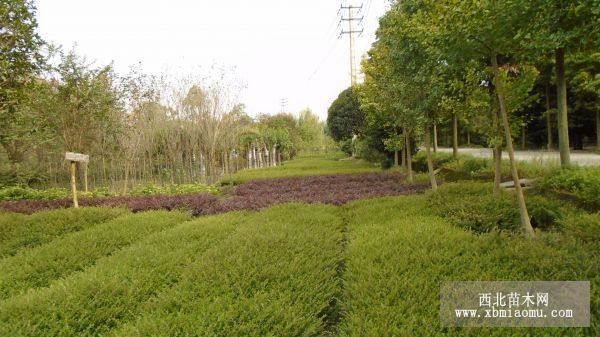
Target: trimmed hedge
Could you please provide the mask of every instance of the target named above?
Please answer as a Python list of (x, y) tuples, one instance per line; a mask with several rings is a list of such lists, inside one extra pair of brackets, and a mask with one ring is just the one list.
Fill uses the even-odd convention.
[(178, 284), (161, 294), (147, 306), (144, 314), (134, 322), (114, 331), (110, 336), (314, 336), (326, 334), (328, 322), (335, 317), (336, 308), (334, 299), (340, 294), (339, 265), (342, 254), (342, 223), (334, 208), (327, 206), (311, 206), (291, 204), (268, 209), (254, 216), (252, 221), (240, 226), (234, 235), (205, 253), (190, 269)]
[(135, 187), (129, 194), (134, 196), (155, 195), (172, 195), (183, 194), (204, 193), (219, 194), (219, 189), (216, 185), (196, 184), (181, 184), (177, 185), (168, 185), (164, 186), (150, 185), (144, 185)]
[(92, 226), (112, 219), (127, 213), (127, 210), (116, 208), (82, 208), (80, 209), (62, 209), (44, 212), (40, 212), (32, 215), (25, 215), (13, 213), (0, 214), (0, 258), (14, 255), (21, 249), (34, 247), (51, 241), (60, 236), (73, 232), (79, 231)]
[(600, 168), (596, 167), (573, 167), (569, 168), (564, 168), (554, 169), (540, 178), (536, 183), (540, 189), (561, 192), (565, 192), (573, 195), (579, 199), (584, 205), (600, 208)]
[[(481, 233), (497, 230), (516, 232), (521, 231), (519, 208), (514, 192), (502, 191), (499, 196), (493, 196), (492, 185), (488, 183), (467, 182), (443, 184), (436, 192), (428, 191), (427, 196), (431, 209), (438, 215), (448, 219), (452, 223), (459, 227)], [(526, 195), (526, 201), (533, 228), (540, 230), (559, 230), (561, 221), (565, 217), (564, 204), (535, 195)]]
[(108, 255), (150, 234), (166, 229), (191, 218), (189, 215), (175, 212), (155, 211), (120, 217), (85, 230), (69, 234), (41, 246), (19, 251), (16, 255), (0, 260), (0, 300), (22, 293), (28, 289), (47, 286), (54, 280), (84, 269), (92, 265), (100, 258)]
[(597, 320), (592, 319), (592, 328), (554, 328), (550, 329), (528, 328), (459, 329), (441, 327), (439, 317), (441, 284), (447, 281), (488, 280), (592, 280), (592, 317), (598, 317), (600, 305), (600, 291), (596, 283), (600, 278), (599, 258), (596, 252), (583, 246), (576, 240), (561, 233), (538, 233), (532, 239), (495, 233), (476, 235), (453, 226), (444, 219), (422, 212), (430, 207), (426, 198), (414, 197), (399, 197), (381, 200), (355, 202), (343, 207), (348, 211), (349, 229), (344, 288), (342, 302), (342, 319), (337, 330), (340, 336), (579, 336), (593, 336), (599, 329)]
[(64, 188), (54, 188), (43, 190), (39, 190), (28, 187), (18, 186), (12, 186), (8, 187), (0, 188), (0, 201), (32, 200), (53, 200), (57, 199), (68, 198), (70, 194), (68, 190)]
[[(428, 172), (427, 161), (426, 151), (420, 151), (412, 157), (412, 161), (413, 169), (418, 172)], [(453, 157), (451, 153), (439, 152), (431, 152), (432, 158), (435, 170), (439, 168), (446, 163), (453, 161)]]
[(99, 260), (96, 265), (79, 273), (75, 273), (47, 288), (38, 288), (23, 295), (10, 298), (0, 304), (0, 336), (75, 336), (79, 337), (104, 335), (114, 328), (131, 320), (141, 311), (145, 303), (150, 303), (155, 296), (177, 283), (192, 263), (200, 259), (205, 251), (219, 244), (234, 232), (236, 228), (251, 218), (248, 213), (231, 213), (224, 215), (203, 218), (183, 223), (171, 229), (156, 233), (110, 256)]

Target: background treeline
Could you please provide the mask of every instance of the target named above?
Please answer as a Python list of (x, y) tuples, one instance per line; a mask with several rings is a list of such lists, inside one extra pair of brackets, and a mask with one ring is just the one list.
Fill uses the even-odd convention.
[[(500, 193), (502, 151), (509, 152), (512, 179), (517, 183), (519, 176), (514, 158), (515, 147), (558, 147), (562, 166), (570, 165), (570, 150), (600, 145), (600, 2), (594, 0), (572, 1), (542, 0), (523, 1), (519, 0), (446, 0), (440, 1), (409, 0), (392, 2), (390, 10), (381, 18), (376, 41), (361, 65), (366, 78), (364, 83), (344, 91), (329, 109), (328, 124), (332, 135), (346, 151), (368, 159), (387, 159), (387, 165), (403, 165), (412, 180), (411, 158), (417, 144), (425, 149), (432, 189), (436, 189), (435, 169), (431, 154), (439, 144), (452, 145), (454, 158), (458, 158), (458, 145), (468, 143), (493, 148), (495, 161), (494, 194)], [(532, 231), (520, 184), (515, 185), (524, 230)]]
[(27, 185), (36, 187), (67, 186), (68, 170), (64, 158), (65, 150), (91, 155), (88, 171), (91, 187), (102, 187), (124, 192), (139, 184), (214, 183), (223, 176), (245, 167), (274, 166), (302, 151), (317, 151), (330, 146), (324, 132), (324, 124), (308, 109), (296, 116), (291, 114), (262, 115), (254, 119), (247, 115), (238, 97), (242, 87), (230, 72), (212, 67), (207, 76), (157, 76), (145, 74), (136, 66), (127, 75), (117, 74), (112, 65), (98, 66), (77, 55), (75, 51), (66, 52), (46, 44), (36, 32), (35, 9), (31, 1), (11, 0), (0, 5), (1, 35), (0, 78), (2, 82), (0, 93), (0, 185)]

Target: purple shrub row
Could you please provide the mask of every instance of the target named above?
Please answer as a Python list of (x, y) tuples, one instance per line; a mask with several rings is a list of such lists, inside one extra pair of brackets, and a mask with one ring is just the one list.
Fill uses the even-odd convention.
[[(285, 178), (269, 180), (252, 181), (235, 187), (229, 197), (221, 199), (211, 194), (162, 195), (152, 196), (129, 196), (87, 199), (82, 199), (79, 205), (84, 206), (124, 207), (136, 212), (148, 210), (167, 209), (165, 210), (183, 209), (191, 211), (195, 215), (205, 215), (240, 210), (258, 210), (273, 205), (290, 202), (321, 203), (337, 205), (341, 205), (353, 200), (378, 197), (417, 193), (427, 189), (427, 185), (409, 185), (405, 183), (405, 176), (398, 173), (366, 173), (353, 175), (344, 174), (320, 176)], [(41, 200), (28, 200), (0, 202), (0, 208), (9, 211), (23, 213), (32, 213), (42, 210), (71, 207), (72, 203), (69, 199), (47, 201)]]

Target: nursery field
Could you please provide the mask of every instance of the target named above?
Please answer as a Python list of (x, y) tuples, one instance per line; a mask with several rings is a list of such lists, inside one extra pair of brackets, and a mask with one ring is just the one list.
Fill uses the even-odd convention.
[(282, 178), (291, 177), (338, 174), (344, 174), (380, 171), (378, 164), (371, 163), (358, 159), (346, 158), (346, 155), (340, 152), (334, 152), (336, 153), (309, 155), (301, 155), (291, 161), (284, 162), (282, 166), (259, 169), (242, 170), (237, 172), (232, 176), (223, 180), (223, 184), (239, 184), (253, 180)]
[[(597, 285), (600, 278), (600, 213), (591, 213), (568, 203), (531, 194), (527, 194), (537, 232), (533, 239), (514, 234), (519, 220), (510, 191), (495, 199), (489, 197), (490, 184), (478, 182), (445, 183), (437, 193), (425, 192), (427, 185), (406, 183), (401, 173), (374, 172), (355, 174), (335, 174), (250, 181), (236, 186), (228, 196), (144, 196), (139, 206), (155, 199), (154, 207), (57, 209), (36, 212), (31, 215), (7, 212), (0, 214), (0, 336), (389, 336), (595, 336), (599, 335), (600, 292)], [(447, 328), (439, 326), (440, 287), (443, 282), (456, 280), (588, 280), (592, 283), (591, 328)], [(189, 200), (191, 207), (199, 197), (208, 208), (176, 210), (178, 198)], [(350, 167), (356, 163), (340, 162)]]

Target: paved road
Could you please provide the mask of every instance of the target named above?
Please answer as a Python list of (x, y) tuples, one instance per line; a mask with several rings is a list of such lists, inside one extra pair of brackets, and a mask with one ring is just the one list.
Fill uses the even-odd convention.
[[(520, 161), (525, 161), (543, 164), (552, 164), (559, 165), (559, 153), (554, 151), (551, 152), (547, 151), (515, 151), (515, 158)], [(571, 153), (571, 162), (577, 164), (584, 166), (600, 166), (600, 154), (597, 154), (586, 152), (575, 151)], [(492, 149), (480, 148), (459, 148), (459, 153), (472, 155), (477, 157), (486, 158), (493, 158)], [(437, 148), (441, 152), (452, 152), (452, 148)], [(503, 158), (508, 159), (508, 153), (503, 150)]]

